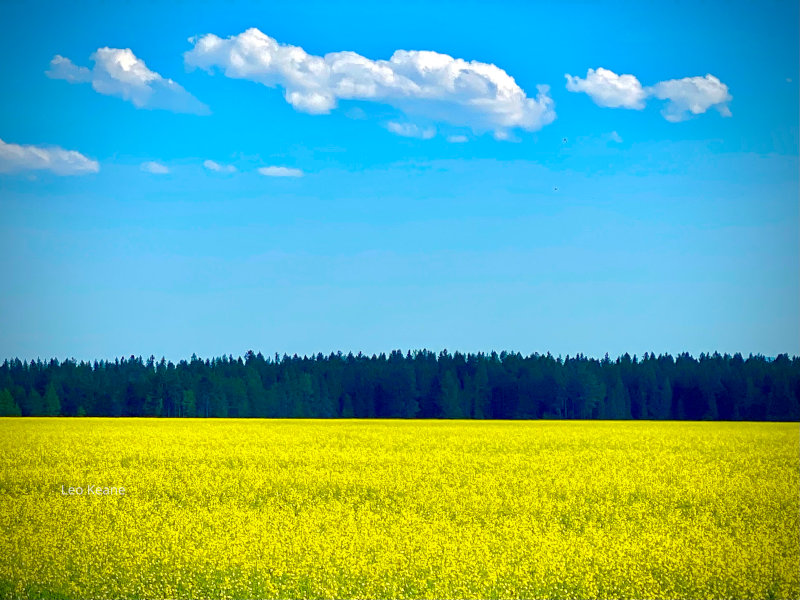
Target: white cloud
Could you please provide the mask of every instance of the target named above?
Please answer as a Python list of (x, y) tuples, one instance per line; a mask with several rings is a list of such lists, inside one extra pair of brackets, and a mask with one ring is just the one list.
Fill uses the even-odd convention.
[(45, 73), (49, 78), (66, 80), (70, 83), (91, 83), (94, 90), (101, 94), (119, 97), (134, 104), (137, 108), (162, 109), (183, 113), (210, 114), (208, 107), (197, 99), (176, 82), (148, 69), (144, 61), (135, 56), (131, 50), (104, 47), (99, 49), (89, 57), (95, 63), (91, 69), (75, 65), (69, 58), (57, 55), (51, 60), (50, 69)]
[(372, 60), (353, 52), (335, 52), (320, 56), (308, 54), (300, 47), (280, 43), (254, 27), (240, 34), (224, 39), (212, 34), (190, 39), (195, 47), (184, 54), (186, 65), (211, 71), (218, 67), (227, 77), (251, 80), (267, 86), (284, 88), (284, 97), (296, 110), (313, 114), (326, 114), (337, 106), (339, 100), (363, 100), (388, 104), (411, 116), (468, 127), (479, 133), (517, 128), (529, 131), (537, 130), (555, 120), (554, 104), (547, 86), (537, 86), (537, 95), (530, 98), (508, 73), (492, 64), (460, 59), (436, 52), (398, 50), (387, 60)]
[(632, 75), (618, 75), (612, 71), (603, 68), (593, 69), (589, 68), (585, 79), (567, 74), (565, 76), (567, 80), (566, 89), (572, 92), (586, 92), (596, 104), (606, 107), (620, 107), (632, 109), (644, 109), (646, 93), (638, 79)]
[(725, 117), (730, 117), (731, 113), (727, 105), (732, 99), (727, 86), (714, 76), (709, 74), (704, 77), (690, 77), (659, 82), (652, 86), (643, 87), (637, 78), (632, 75), (619, 75), (607, 69), (599, 68), (595, 70), (590, 68), (585, 79), (567, 74), (567, 90), (574, 92), (586, 92), (599, 106), (610, 107), (620, 107), (632, 109), (643, 109), (648, 96), (668, 101), (661, 113), (669, 122), (679, 122), (687, 119), (692, 115), (705, 113), (709, 108), (714, 107)]
[(436, 133), (436, 128), (422, 128), (412, 123), (407, 123), (389, 122), (386, 126), (389, 131), (398, 135), (405, 137), (424, 139), (430, 139), (434, 137)]
[(259, 167), (258, 171), (261, 175), (272, 177), (299, 177), (303, 176), (303, 172), (299, 169), (280, 166)]
[(204, 160), (203, 166), (207, 169), (211, 171), (223, 173), (232, 173), (237, 171), (236, 167), (232, 165), (224, 165), (216, 162), (212, 160)]
[(715, 107), (722, 116), (730, 117), (731, 113), (727, 105), (732, 99), (727, 86), (714, 76), (708, 74), (704, 77), (691, 77), (660, 82), (649, 88), (651, 94), (659, 99), (668, 101), (661, 114), (669, 121), (676, 122), (688, 119), (690, 114), (695, 115), (705, 113), (710, 107)]
[(464, 143), (468, 142), (468, 137), (465, 135), (451, 135), (446, 138), (449, 143)]
[(621, 143), (624, 141), (623, 140), (617, 131), (612, 131), (609, 135), (610, 140), (616, 143)]
[(48, 170), (58, 175), (77, 175), (91, 173), (99, 172), (99, 163), (76, 151), (68, 150), (55, 146), (20, 145), (7, 143), (0, 139), (0, 172), (15, 172), (33, 170)]
[(141, 164), (141, 170), (153, 174), (166, 174), (170, 172), (169, 168), (162, 164), (154, 161), (149, 161)]
[(519, 138), (518, 138), (508, 131), (504, 130), (495, 131), (493, 135), (496, 140), (500, 141), (519, 142)]
[(44, 73), (49, 77), (55, 79), (62, 79), (72, 83), (87, 83), (92, 81), (92, 72), (87, 67), (79, 67), (73, 64), (71, 60), (56, 54), (50, 63), (50, 69)]

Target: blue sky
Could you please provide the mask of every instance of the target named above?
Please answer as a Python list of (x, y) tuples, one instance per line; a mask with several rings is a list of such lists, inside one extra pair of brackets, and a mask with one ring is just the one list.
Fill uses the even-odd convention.
[(414, 349), (608, 354), (658, 352), (800, 353), (800, 246), (798, 204), (798, 5), (793, 2), (496, 3), (253, 3), (238, 1), (199, 3), (1, 3), (0, 11), (0, 253), (0, 357), (95, 359), (134, 354), (178, 359), (260, 350), (268, 354)]

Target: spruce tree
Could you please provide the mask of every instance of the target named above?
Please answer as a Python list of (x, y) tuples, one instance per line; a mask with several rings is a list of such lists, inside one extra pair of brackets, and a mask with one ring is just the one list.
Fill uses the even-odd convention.
[(21, 410), (8, 389), (3, 389), (0, 393), (0, 417), (16, 417), (21, 416)]
[(51, 383), (47, 386), (43, 401), (43, 416), (60, 416), (61, 412), (61, 402), (53, 384)]

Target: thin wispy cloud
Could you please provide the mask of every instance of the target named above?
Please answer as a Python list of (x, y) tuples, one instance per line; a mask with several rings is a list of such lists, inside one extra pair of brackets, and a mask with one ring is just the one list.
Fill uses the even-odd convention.
[(364, 120), (368, 118), (367, 114), (362, 108), (358, 107), (353, 107), (348, 110), (345, 114), (348, 118), (356, 120)]
[(629, 74), (619, 75), (607, 69), (602, 68), (594, 69), (589, 68), (585, 78), (565, 74), (567, 91), (587, 93), (598, 106), (643, 110), (649, 97), (667, 101), (661, 113), (670, 122), (684, 121), (694, 115), (702, 114), (713, 107), (723, 116), (730, 117), (731, 113), (728, 104), (732, 99), (727, 86), (714, 76), (708, 73), (705, 77), (690, 77), (662, 81), (650, 86), (644, 87), (636, 77)]
[(258, 82), (266, 86), (283, 88), (286, 101), (299, 111), (314, 114), (325, 114), (336, 108), (341, 100), (371, 101), (390, 105), (412, 118), (417, 117), (427, 121), (469, 127), (477, 133), (490, 132), (501, 135), (513, 129), (535, 131), (552, 122), (556, 116), (548, 86), (539, 85), (535, 97), (529, 97), (509, 73), (494, 65), (477, 61), (468, 61), (433, 51), (396, 50), (388, 60), (373, 60), (350, 51), (332, 52), (322, 56), (309, 54), (301, 47), (280, 43), (254, 27), (240, 34), (226, 38), (211, 34), (189, 39), (195, 47), (183, 55), (187, 66), (213, 72), (217, 68), (228, 77)]
[(74, 150), (66, 150), (57, 146), (20, 145), (6, 142), (0, 139), (0, 172), (10, 173), (37, 170), (46, 170), (58, 175), (81, 175), (99, 172), (99, 163)]
[(160, 163), (153, 161), (149, 161), (141, 164), (141, 170), (152, 174), (162, 175), (163, 174), (168, 174), (170, 171), (168, 167)]
[(172, 79), (166, 78), (148, 68), (143, 60), (139, 58), (129, 49), (102, 47), (89, 57), (94, 63), (92, 69), (76, 65), (68, 58), (58, 55), (52, 59), (46, 75), (53, 79), (61, 79), (73, 84), (82, 83), (90, 83), (93, 89), (100, 94), (118, 97), (130, 102), (138, 108), (151, 109), (162, 109), (180, 113), (209, 114), (210, 109)]
[(495, 139), (500, 141), (519, 142), (519, 138), (507, 131), (496, 131), (493, 135)]
[(233, 173), (237, 171), (236, 167), (232, 165), (226, 165), (218, 163), (212, 160), (205, 160), (203, 165), (207, 170), (215, 172), (224, 173)]
[(391, 132), (403, 137), (423, 139), (432, 139), (436, 134), (436, 128), (424, 128), (412, 123), (387, 122), (386, 128)]
[(469, 141), (469, 138), (465, 135), (451, 135), (446, 138), (449, 143), (465, 143)]
[(268, 166), (259, 168), (258, 172), (262, 175), (270, 177), (302, 177), (304, 173), (300, 169), (281, 166)]

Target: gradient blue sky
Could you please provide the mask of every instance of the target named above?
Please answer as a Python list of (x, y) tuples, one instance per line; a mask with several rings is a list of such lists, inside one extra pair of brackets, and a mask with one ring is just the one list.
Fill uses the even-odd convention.
[[(267, 354), (410, 349), (576, 353), (710, 352), (800, 353), (800, 249), (798, 203), (798, 2), (649, 2), (253, 3), (235, 0), (198, 2), (0, 3), (0, 137), (7, 146), (63, 147), (97, 162), (97, 172), (69, 175), (0, 161), (0, 357), (93, 359), (135, 354), (180, 359), (260, 350)], [(329, 114), (307, 114), (286, 102), (283, 89), (188, 67), (183, 59), (195, 35), (235, 36), (252, 27), (316, 56), (345, 50), (387, 61), (396, 50), (430, 50), (471, 61), (494, 64), (511, 76), (530, 99), (547, 84), (556, 119), (540, 128), (509, 127), (511, 141), (449, 122), (425, 105), (417, 115), (376, 100), (341, 100)], [(154, 72), (174, 80), (209, 110), (205, 115), (149, 107), (45, 75), (55, 54), (91, 68), (90, 55), (102, 47), (129, 49)], [(588, 93), (567, 91), (565, 73), (585, 78), (589, 68), (634, 75), (643, 85), (710, 74), (728, 87), (730, 117), (712, 108), (674, 123), (661, 115), (666, 102), (650, 97), (642, 110), (599, 106)], [(392, 122), (437, 132), (429, 139), (404, 137), (389, 130)], [(268, 177), (257, 171), (269, 165), (298, 170), (302, 177)], [(235, 173), (213, 172), (202, 166), (207, 159), (237, 168)], [(163, 174), (148, 172), (143, 164), (153, 161), (169, 170)], [(466, 143), (450, 143), (452, 135), (465, 135)]]

